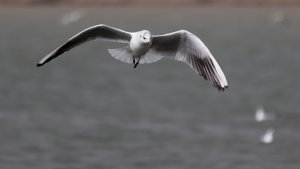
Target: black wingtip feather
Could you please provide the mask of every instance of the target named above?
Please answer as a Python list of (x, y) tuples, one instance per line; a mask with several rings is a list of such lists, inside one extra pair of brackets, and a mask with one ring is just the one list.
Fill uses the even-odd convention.
[(191, 65), (196, 72), (206, 80), (207, 80), (215, 87), (220, 91), (224, 91), (229, 87), (227, 86), (223, 86), (219, 80), (215, 75), (216, 71), (216, 68), (215, 68), (213, 63), (211, 59), (205, 59), (207, 58), (202, 59), (195, 57), (191, 57), (191, 56), (187, 58), (187, 62)]
[(228, 86), (221, 87), (219, 86), (215, 86), (217, 87), (219, 91), (223, 92), (228, 89)]
[(44, 64), (42, 63), (37, 63), (36, 66), (38, 67), (40, 67)]

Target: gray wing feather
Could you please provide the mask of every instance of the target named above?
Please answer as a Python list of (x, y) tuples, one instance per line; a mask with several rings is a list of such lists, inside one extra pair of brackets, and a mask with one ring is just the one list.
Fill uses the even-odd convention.
[(174, 58), (176, 60), (181, 61), (186, 63), (196, 72), (200, 75), (202, 75), (205, 80), (207, 80), (220, 90), (224, 90), (228, 85), (226, 78), (224, 74), (219, 65), (209, 50), (199, 38), (193, 34), (184, 30), (179, 31), (163, 35), (157, 35), (152, 37), (152, 46), (151, 50), (155, 51), (157, 56), (158, 55)]
[(46, 56), (37, 64), (37, 66), (41, 66), (46, 63), (60, 55), (79, 45), (91, 40), (98, 39), (109, 41), (125, 43), (129, 43), (129, 42), (131, 38), (131, 33), (115, 28), (102, 24), (100, 25), (96, 25), (92, 27), (88, 28), (84, 30), (72, 37), (66, 42), (62, 45)]

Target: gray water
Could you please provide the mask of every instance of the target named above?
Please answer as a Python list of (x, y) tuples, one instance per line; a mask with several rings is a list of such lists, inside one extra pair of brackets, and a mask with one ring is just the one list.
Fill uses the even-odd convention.
[[(64, 26), (60, 25), (60, 18), (74, 9), (68, 8), (0, 8), (0, 151), (0, 169), (7, 169), (169, 169), (300, 169), (300, 137), (299, 133), (300, 121), (300, 65), (300, 10), (296, 8), (169, 8), (164, 9), (146, 8), (93, 8), (84, 10), (84, 17), (79, 21)], [(79, 47), (65, 54), (41, 68), (35, 68), (36, 62), (70, 37), (85, 28), (99, 23), (103, 23), (131, 31), (147, 29), (154, 34), (161, 34), (182, 29), (187, 29), (199, 36), (211, 50), (227, 77), (230, 88), (224, 92), (219, 92), (191, 70), (187, 65), (172, 60), (164, 59), (159, 62), (147, 65), (140, 65), (135, 69), (110, 57), (105, 49), (123, 46), (118, 44), (95, 41)], [(267, 111), (276, 115), (276, 120), (260, 123), (254, 122), (254, 113), (257, 106), (263, 106)], [(264, 144), (258, 140), (268, 128), (275, 128), (274, 143)], [(285, 14), (284, 23), (273, 23), (272, 16), (278, 11)]]

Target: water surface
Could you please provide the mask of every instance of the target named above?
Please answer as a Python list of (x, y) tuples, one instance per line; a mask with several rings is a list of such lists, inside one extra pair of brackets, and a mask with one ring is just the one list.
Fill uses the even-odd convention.
[[(0, 169), (28, 168), (32, 169), (51, 168), (97, 169), (101, 168), (122, 169), (187, 169), (221, 169), (225, 168), (238, 169), (296, 169), (300, 167), (299, 129), (300, 115), (300, 82), (299, 75), (300, 13), (298, 8), (273, 9), (269, 8), (169, 8), (165, 9), (147, 8), (140, 9), (134, 8), (98, 8), (84, 9), (83, 19), (62, 27), (60, 20), (62, 16), (74, 10), (70, 8), (2, 8), (0, 12), (0, 145)], [(230, 88), (225, 92), (221, 93), (200, 78), (185, 64), (167, 59), (148, 65), (139, 65), (137, 69), (132, 69), (133, 65), (124, 64), (110, 57), (106, 48), (120, 47), (124, 44), (105, 43), (96, 41), (79, 47), (65, 54), (41, 68), (34, 67), (37, 61), (66, 40), (86, 27), (103, 23), (131, 31), (147, 29), (154, 34), (161, 34), (182, 29), (187, 29), (199, 36), (210, 49), (218, 61), (227, 77)], [(274, 113), (278, 118), (274, 121), (260, 123), (254, 122), (254, 112), (257, 106), (263, 106), (268, 111)], [(275, 139), (272, 144), (266, 145), (259, 142), (260, 136), (270, 127), (275, 128)], [(286, 17), (283, 23), (273, 23), (272, 16), (278, 11), (283, 13)]]

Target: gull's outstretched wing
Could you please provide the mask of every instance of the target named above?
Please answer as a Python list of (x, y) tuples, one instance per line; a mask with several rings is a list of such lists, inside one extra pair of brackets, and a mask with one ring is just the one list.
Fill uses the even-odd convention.
[(106, 25), (100, 24), (102, 25), (96, 25), (91, 27), (84, 30), (72, 37), (66, 42), (62, 45), (46, 56), (37, 64), (37, 66), (41, 66), (46, 63), (60, 55), (69, 50), (81, 44), (94, 39), (100, 39), (108, 41), (118, 42), (125, 43), (129, 43), (131, 38), (131, 33), (115, 28)]
[(195, 71), (200, 75), (201, 75), (207, 80), (220, 90), (224, 91), (223, 90), (228, 87), (228, 84), (225, 76), (219, 65), (209, 50), (199, 38), (193, 34), (184, 30), (179, 31), (163, 35), (157, 35), (152, 37), (152, 46), (150, 51), (161, 57), (162, 56), (170, 57), (175, 59), (179, 61), (182, 61), (186, 63)]

